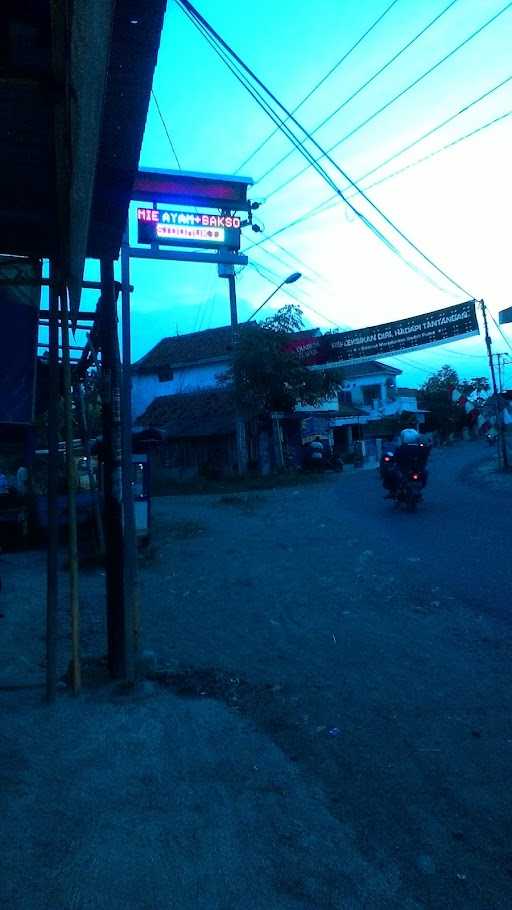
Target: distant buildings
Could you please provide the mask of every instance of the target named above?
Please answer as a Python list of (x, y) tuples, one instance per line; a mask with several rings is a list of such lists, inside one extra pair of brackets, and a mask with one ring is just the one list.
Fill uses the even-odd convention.
[[(216, 476), (233, 471), (236, 463), (234, 432), (235, 410), (232, 390), (220, 378), (229, 371), (231, 363), (231, 328), (227, 326), (163, 339), (133, 366), (133, 413), (138, 429), (157, 431), (160, 440), (160, 465), (177, 478), (185, 478), (200, 473)], [(342, 366), (344, 380), (336, 397), (316, 407), (300, 406), (291, 414), (277, 414), (281, 436), (281, 446), (288, 464), (301, 463), (303, 442), (315, 434), (323, 437), (348, 461), (357, 441), (366, 460), (379, 457), (381, 440), (396, 433), (400, 421), (407, 414), (409, 423), (419, 427), (426, 413), (418, 409), (416, 390), (397, 387), (397, 378), (402, 371), (375, 361)], [(256, 470), (268, 473), (276, 463), (275, 442), (273, 438), (271, 415), (267, 419), (247, 418), (248, 463)]]

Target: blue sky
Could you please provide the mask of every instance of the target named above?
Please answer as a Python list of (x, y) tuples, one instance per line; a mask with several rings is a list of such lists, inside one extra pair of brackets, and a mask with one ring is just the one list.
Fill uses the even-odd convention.
[[(423, 249), (474, 296), (483, 296), (494, 313), (510, 304), (510, 158), (512, 116), (370, 190), (368, 195)], [(301, 305), (310, 325), (359, 327), (444, 307), (465, 297), (408, 250), (407, 256), (441, 285), (439, 290), (407, 268), (340, 203), (274, 238), (249, 252), (250, 264), (237, 278), (240, 318), (252, 311), (288, 273), (300, 269), (304, 277), (289, 290)], [(274, 127), (172, 0), (168, 7), (153, 87), (183, 169), (232, 174)], [(391, 0), (298, 2), (262, 0), (249, 7), (220, 0), (198, 0), (198, 9), (287, 106), (294, 106), (384, 11)], [(511, 74), (512, 7), (481, 34), (333, 152), (337, 162), (356, 179)], [(217, 277), (215, 266), (132, 261), (134, 357), (139, 357), (162, 336), (228, 323), (229, 309), (226, 282)], [(457, 0), (430, 30), (316, 134), (322, 146), (330, 146), (358, 126), (505, 5), (504, 0)], [(296, 117), (311, 130), (354, 92), (395, 53), (447, 6), (450, 0), (398, 0), (383, 20), (301, 109)], [(257, 217), (265, 232), (271, 234), (333, 193), (311, 168), (278, 193), (275, 188), (306, 166), (296, 151), (266, 179), (261, 176), (291, 148), (287, 139), (279, 133), (241, 171), (256, 180), (250, 198), (264, 202)], [(363, 186), (413, 162), (512, 109), (512, 82), (368, 179)], [(473, 339), (392, 360), (404, 370), (404, 384), (420, 384), (430, 372), (449, 360), (464, 376), (486, 373), (483, 340)], [(141, 158), (143, 167), (177, 167), (154, 103), (150, 107)], [(272, 300), (276, 307), (290, 300), (282, 291)], [(505, 350), (505, 342), (497, 336), (495, 350)], [(357, 206), (368, 215), (372, 210), (359, 201)], [(248, 231), (247, 245), (259, 237)]]

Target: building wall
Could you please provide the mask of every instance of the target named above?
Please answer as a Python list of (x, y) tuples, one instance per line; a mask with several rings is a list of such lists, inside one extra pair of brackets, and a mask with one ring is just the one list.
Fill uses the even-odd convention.
[(165, 381), (160, 381), (157, 374), (134, 374), (132, 378), (132, 401), (133, 419), (137, 419), (157, 397), (194, 391), (199, 389), (212, 388), (219, 384), (219, 377), (229, 369), (229, 361), (210, 364), (203, 364), (178, 368), (174, 369), (172, 379)]
[(376, 373), (361, 377), (356, 378), (347, 383), (348, 389), (352, 394), (352, 403), (358, 407), (369, 407), (365, 402), (365, 396), (364, 389), (373, 386), (378, 386), (379, 390), (375, 400), (383, 404), (387, 404), (390, 400), (389, 392), (390, 390), (387, 385), (388, 378), (394, 378), (380, 373)]
[(300, 413), (305, 411), (309, 413), (313, 410), (320, 413), (323, 411), (330, 411), (337, 410), (338, 406), (338, 401), (337, 397), (330, 399), (326, 399), (315, 406), (309, 405), (296, 405), (295, 411)]

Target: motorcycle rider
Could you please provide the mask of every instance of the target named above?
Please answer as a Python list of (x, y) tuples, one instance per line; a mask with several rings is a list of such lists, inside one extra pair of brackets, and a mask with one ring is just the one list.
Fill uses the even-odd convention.
[(400, 435), (400, 444), (393, 456), (388, 469), (383, 476), (384, 486), (388, 491), (387, 498), (394, 498), (402, 478), (412, 472), (417, 472), (421, 478), (422, 487), (425, 488), (428, 477), (426, 466), (429, 452), (429, 448), (422, 442), (418, 431), (412, 428), (405, 428)]
[(325, 448), (320, 436), (316, 436), (306, 445), (305, 452), (305, 464), (313, 469), (319, 469), (324, 466), (325, 458)]

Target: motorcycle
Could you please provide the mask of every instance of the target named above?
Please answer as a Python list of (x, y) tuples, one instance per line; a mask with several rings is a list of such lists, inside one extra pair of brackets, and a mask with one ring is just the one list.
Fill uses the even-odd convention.
[(423, 499), (422, 492), (424, 485), (424, 477), (421, 471), (413, 470), (401, 476), (394, 498), (397, 507), (404, 506), (408, 512), (415, 512), (419, 503)]

